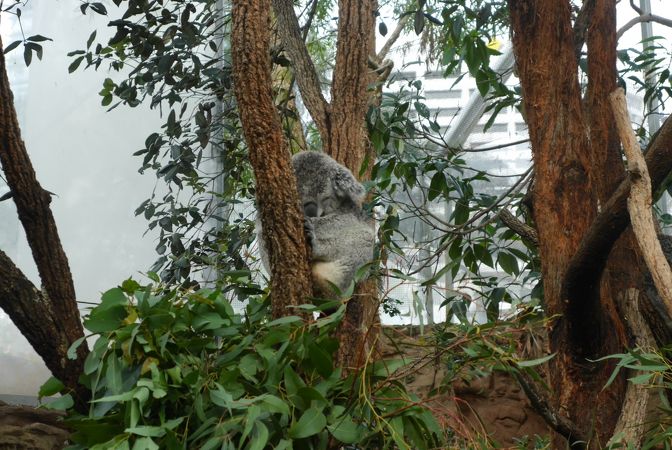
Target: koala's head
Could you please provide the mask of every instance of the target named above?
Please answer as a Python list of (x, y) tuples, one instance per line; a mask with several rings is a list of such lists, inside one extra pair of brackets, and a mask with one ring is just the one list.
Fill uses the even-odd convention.
[(309, 217), (318, 217), (338, 212), (345, 212), (360, 209), (366, 193), (364, 187), (357, 181), (349, 170), (324, 153), (315, 151), (304, 151), (296, 154), (291, 158), (296, 177), (299, 195), (303, 205), (305, 215)]

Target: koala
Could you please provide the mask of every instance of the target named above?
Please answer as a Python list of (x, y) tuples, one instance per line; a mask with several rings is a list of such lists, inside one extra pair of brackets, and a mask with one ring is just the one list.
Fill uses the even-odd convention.
[[(343, 293), (350, 285), (357, 269), (372, 260), (375, 236), (374, 231), (362, 208), (366, 190), (354, 177), (349, 170), (324, 153), (315, 151), (304, 151), (296, 154), (291, 158), (296, 178), (299, 196), (303, 207), (305, 223), (304, 227), (308, 244), (311, 246), (311, 267), (314, 289), (317, 296), (327, 296), (333, 292), (333, 284)], [(269, 264), (258, 221), (257, 232), (260, 244), (262, 264), (270, 274)]]

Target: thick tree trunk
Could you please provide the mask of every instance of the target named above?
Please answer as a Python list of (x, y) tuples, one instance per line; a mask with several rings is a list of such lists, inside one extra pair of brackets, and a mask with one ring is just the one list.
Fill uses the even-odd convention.
[[(0, 50), (0, 161), (36, 264), (43, 284), (43, 293), (36, 291), (3, 253), (4, 264), (2, 268), (5, 276), (0, 276), (0, 289), (9, 295), (1, 305), (17, 326), (30, 340), (32, 346), (45, 362), (54, 375), (73, 391), (78, 407), (82, 409), (88, 397), (88, 392), (77, 383), (88, 349), (85, 341), (79, 348), (76, 361), (68, 359), (66, 353), (71, 344), (84, 335), (76, 300), (74, 285), (67, 258), (61, 244), (55, 222), (50, 207), (51, 195), (40, 186), (21, 137), (6, 69), (4, 56)], [(28, 332), (29, 328), (47, 327), (48, 333)], [(7, 305), (11, 302), (19, 305)]]
[[(368, 67), (368, 59), (375, 55), (375, 13), (377, 9), (377, 0), (340, 0), (339, 5), (339, 18), (336, 63), (333, 78), (331, 98), (331, 126), (328, 139), (324, 139), (326, 152), (339, 162), (347, 167), (360, 179), (370, 179), (370, 168), (374, 163), (366, 127), (366, 114), (374, 92), (368, 90), (376, 76)], [(378, 316), (379, 296), (377, 280), (372, 278), (359, 284), (355, 293), (348, 303), (345, 317), (338, 334), (339, 350), (336, 360), (337, 365), (347, 368), (360, 368), (370, 355), (379, 335), (379, 320)], [(366, 156), (370, 156), (368, 170), (360, 175), (360, 169)]]
[(305, 303), (312, 294), (305, 236), (303, 230), (303, 217), (287, 145), (284, 139), (280, 120), (275, 109), (272, 92), (271, 63), (269, 54), (270, 32), (270, 0), (235, 0), (232, 9), (232, 32), (231, 41), (235, 92), (251, 163), (255, 172), (257, 205), (271, 266), (271, 307), (273, 317), (280, 317), (297, 313), (288, 307)]
[(339, 17), (336, 59), (332, 85), (332, 99), (331, 126), (329, 136), (325, 143), (325, 152), (350, 169), (358, 177), (359, 170), (367, 152), (368, 138), (365, 119), (371, 93), (367, 91), (372, 80), (368, 65), (368, 58), (375, 54), (374, 41), (372, 33), (375, 28), (375, 14), (378, 3), (374, 0), (340, 0), (339, 5)]
[[(597, 364), (588, 360), (621, 350), (626, 341), (625, 329), (614, 302), (615, 296), (632, 282), (632, 277), (624, 275), (626, 261), (615, 257), (603, 279), (568, 289), (565, 283), (566, 274), (575, 252), (597, 215), (598, 205), (603, 206), (624, 176), (607, 96), (616, 83), (615, 60), (615, 6), (613, 0), (595, 0), (587, 35), (590, 80), (586, 104), (582, 107), (569, 3), (552, 0), (527, 1), (509, 0), (514, 46), (522, 86), (535, 167), (534, 209), (539, 238), (546, 311), (549, 316), (560, 315), (551, 330), (551, 350), (558, 353), (552, 363), (551, 378), (557, 410), (563, 412), (587, 434), (597, 429), (598, 435), (594, 443), (610, 436), (617, 419), (624, 392), (624, 379), (618, 379), (607, 391), (602, 389), (613, 367), (607, 363)], [(612, 256), (622, 257), (632, 251), (629, 240), (624, 239)]]

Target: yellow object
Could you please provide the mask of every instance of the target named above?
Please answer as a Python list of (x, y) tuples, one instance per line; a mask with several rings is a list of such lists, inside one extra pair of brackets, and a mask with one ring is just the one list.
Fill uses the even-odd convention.
[(494, 39), (490, 41), (487, 45), (487, 47), (494, 50), (498, 50), (502, 47), (502, 43), (499, 39), (495, 38)]

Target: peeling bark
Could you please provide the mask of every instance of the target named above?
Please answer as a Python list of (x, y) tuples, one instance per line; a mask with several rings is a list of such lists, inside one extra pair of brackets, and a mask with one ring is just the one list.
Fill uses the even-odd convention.
[(276, 318), (296, 313), (288, 307), (304, 304), (312, 294), (305, 236), (303, 230), (303, 217), (287, 145), (284, 140), (281, 123), (274, 105), (272, 93), (271, 64), (269, 54), (271, 0), (235, 0), (232, 7), (232, 32), (231, 41), (235, 92), (251, 163), (255, 173), (257, 204), (272, 271), (271, 278), (271, 304), (272, 316)]
[(610, 95), (618, 130), (628, 162), (628, 169), (631, 175), (632, 185), (627, 203), (633, 229), (642, 253), (663, 303), (666, 307), (668, 314), (672, 316), (672, 271), (663, 251), (657, 236), (652, 210), (651, 180), (637, 140), (632, 130), (623, 88), (619, 88)]

